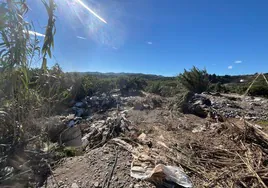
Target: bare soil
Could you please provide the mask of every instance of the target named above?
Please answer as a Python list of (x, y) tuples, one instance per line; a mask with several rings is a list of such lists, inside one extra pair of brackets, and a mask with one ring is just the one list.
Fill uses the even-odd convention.
[[(211, 148), (228, 151), (234, 150), (239, 148), (235, 134), (225, 134), (228, 130), (226, 123), (221, 123), (209, 118), (200, 118), (194, 115), (186, 114), (180, 114), (169, 109), (169, 104), (174, 99), (162, 99), (162, 106), (152, 109), (136, 110), (132, 109), (128, 106), (124, 109), (129, 109), (126, 118), (131, 121), (131, 128), (129, 132), (121, 136), (139, 143), (139, 135), (143, 133), (146, 135), (146, 142), (141, 144), (148, 145), (149, 148), (157, 152), (159, 156), (165, 156), (166, 160), (157, 162), (160, 163), (178, 166), (178, 161), (182, 161), (181, 166), (189, 176), (195, 187), (203, 187), (208, 184), (211, 184), (213, 188), (215, 182), (211, 182), (211, 180), (199, 173), (202, 169), (196, 169), (193, 165), (193, 169), (188, 169), (192, 167), (187, 158), (197, 155), (194, 151), (200, 149), (207, 149)], [(136, 180), (130, 176), (131, 163), (133, 159), (132, 154), (124, 149), (108, 141), (104, 146), (93, 149), (87, 149), (83, 155), (63, 159), (53, 170), (54, 176), (49, 177), (47, 184), (48, 187), (79, 187), (83, 188), (90, 187), (115, 187), (113, 188), (128, 187), (155, 187), (155, 185), (146, 181)], [(240, 119), (228, 119), (229, 123), (241, 123)], [(213, 174), (213, 167), (206, 166), (203, 170), (210, 169)], [(83, 130), (91, 124), (83, 124)], [(218, 185), (214, 187), (225, 187), (225, 185)], [(217, 170), (215, 168), (215, 174), (219, 175)], [(201, 160), (199, 164), (205, 164)], [(182, 155), (177, 155), (182, 152)], [(207, 164), (213, 164), (208, 162)]]

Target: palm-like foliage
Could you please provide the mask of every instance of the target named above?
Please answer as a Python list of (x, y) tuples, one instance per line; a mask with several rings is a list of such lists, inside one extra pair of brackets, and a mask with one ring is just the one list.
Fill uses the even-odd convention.
[(1, 16), (3, 19), (2, 24), (2, 28), (0, 31), (1, 38), (0, 49), (0, 57), (1, 61), (0, 62), (2, 67), (8, 68), (12, 68), (18, 66), (27, 66), (28, 60), (27, 58), (36, 50), (38, 50), (34, 44), (34, 43), (38, 42), (37, 39), (33, 40), (30, 40), (29, 30), (32, 28), (30, 23), (27, 22), (23, 19), (28, 10), (28, 8), (25, 0), (20, 0), (18, 1), (7, 1), (7, 3), (1, 3), (0, 5), (2, 14)]
[[(32, 76), (30, 69), (32, 61), (36, 55), (39, 56), (40, 52), (39, 42), (35, 36), (30, 36), (29, 31), (33, 30), (33, 25), (30, 23), (25, 21), (25, 15), (27, 14), (28, 8), (26, 0), (8, 0), (0, 2), (0, 72), (0, 108), (4, 107), (0, 112), (0, 179), (1, 183), (7, 179), (11, 180), (12, 175), (16, 175), (17, 171), (9, 172), (5, 170), (7, 166), (10, 166), (9, 161), (14, 155), (23, 154), (25, 145), (27, 144), (26, 140), (34, 135), (33, 128), (31, 122), (35, 116), (37, 118), (37, 112), (43, 104), (43, 98), (41, 90), (34, 88), (33, 89)], [(44, 60), (42, 64), (46, 63), (46, 54), (51, 55), (51, 45), (53, 48), (53, 39), (55, 32), (55, 20), (53, 16), (55, 8), (54, 0), (49, 0), (49, 3), (43, 2), (47, 10), (49, 16), (45, 39), (42, 51)], [(15, 170), (17, 166), (12, 166)]]
[(179, 80), (185, 88), (192, 92), (199, 93), (200, 93), (207, 90), (209, 86), (209, 80), (208, 75), (206, 70), (200, 70), (194, 66), (190, 71), (184, 70), (184, 73), (179, 75)]
[(56, 32), (55, 23), (55, 19), (54, 12), (56, 8), (56, 4), (55, 4), (54, 0), (49, 0), (48, 4), (45, 0), (42, 0), (43, 3), (47, 11), (48, 17), (48, 21), (46, 29), (45, 38), (44, 43), (42, 49), (43, 59), (42, 68), (45, 72), (47, 68), (47, 62), (46, 55), (48, 54), (51, 59), (51, 47), (54, 48), (54, 36)]

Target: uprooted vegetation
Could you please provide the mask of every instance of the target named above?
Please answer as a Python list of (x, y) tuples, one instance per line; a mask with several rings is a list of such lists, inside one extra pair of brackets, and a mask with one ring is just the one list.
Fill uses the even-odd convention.
[[(54, 11), (56, 6), (53, 0), (43, 1), (48, 13), (48, 22), (44, 44), (28, 35), (33, 26), (24, 20), (28, 8), (25, 1), (9, 1), (9, 3), (1, 3), (0, 17), (5, 19), (0, 24), (1, 39), (0, 54), (0, 185), (15, 187), (93, 187), (172, 187), (179, 186), (185, 187), (267, 187), (267, 162), (268, 140), (267, 131), (268, 103), (267, 99), (253, 96), (267, 96), (265, 74), (263, 80), (257, 79), (255, 84), (247, 91), (248, 87), (257, 75), (249, 76), (224, 76), (208, 75), (206, 70), (200, 70), (195, 67), (176, 77), (166, 77), (153, 75), (135, 74), (64, 73), (58, 63), (51, 67), (47, 67), (47, 58), (52, 56), (51, 52), (54, 45), (55, 23)], [(32, 68), (31, 63), (41, 58), (41, 68)], [(235, 94), (225, 94), (229, 92), (242, 93), (247, 92), (251, 97), (242, 96)], [(234, 83), (239, 86), (233, 88)], [(209, 93), (212, 91), (221, 93)]]
[[(189, 110), (178, 114), (178, 107), (175, 98), (167, 98), (143, 92), (139, 95), (126, 96), (118, 90), (110, 93), (102, 94), (94, 93), (76, 101), (68, 102), (60, 116), (45, 117), (36, 124), (40, 130), (44, 129), (45, 137), (37, 135), (38, 139), (47, 138), (38, 144), (37, 140), (30, 140), (28, 148), (24, 152), (29, 157), (31, 153), (42, 157), (33, 163), (31, 158), (25, 158), (30, 161), (23, 169), (29, 172), (19, 176), (22, 180), (30, 175), (29, 169), (35, 173), (36, 181), (44, 182), (49, 187), (57, 186), (100, 187), (148, 187), (160, 186), (165, 187), (176, 186), (175, 181), (166, 181), (165, 169), (169, 166), (180, 168), (188, 180), (183, 183), (178, 181), (179, 185), (199, 187), (265, 187), (267, 183), (266, 171), (267, 167), (267, 134), (262, 131), (260, 126), (255, 125), (256, 120), (266, 121), (267, 115), (265, 110), (268, 103), (266, 99), (248, 97), (244, 99), (237, 95), (213, 94), (208, 93), (196, 94), (190, 92), (184, 100), (184, 106)], [(17, 153), (17, 157), (11, 159), (22, 165), (26, 162), (17, 160), (22, 158), (21, 153)], [(239, 119), (244, 118), (251, 122), (244, 122)], [(42, 171), (35, 170), (41, 167)], [(35, 149), (29, 145), (34, 144)], [(139, 180), (142, 176), (144, 181)], [(199, 110), (203, 111), (201, 116)]]
[[(267, 183), (267, 134), (255, 122), (255, 117), (246, 122), (239, 119), (245, 115), (241, 114), (234, 118), (228, 118), (228, 112), (217, 112), (225, 118), (222, 123), (214, 116), (210, 116), (208, 111), (206, 119), (190, 114), (177, 114), (177, 111), (170, 110), (170, 104), (174, 99), (152, 99), (160, 96), (147, 95), (143, 97), (120, 97), (123, 102), (119, 110), (115, 109), (102, 114), (96, 114), (89, 120), (83, 120), (79, 125), (83, 133), (82, 144), (85, 151), (83, 155), (65, 159), (53, 172), (48, 181), (49, 186), (55, 185), (56, 180), (60, 186), (69, 186), (76, 185), (82, 187), (107, 187), (108, 183), (112, 187), (127, 187), (131, 186), (142, 187), (152, 187), (157, 186), (168, 187), (177, 185), (174, 181), (166, 181), (162, 165), (180, 167), (192, 183), (179, 182), (187, 187), (193, 184), (194, 187), (265, 187)], [(228, 104), (232, 101), (226, 96), (219, 96), (203, 95), (203, 98), (211, 98), (211, 103), (220, 102), (216, 105), (223, 105)], [(157, 105), (150, 108), (135, 108), (130, 101), (139, 101), (145, 97), (142, 105), (150, 104), (150, 100), (158, 100), (161, 105)], [(245, 112), (250, 109), (246, 106), (240, 108), (234, 105), (229, 107), (233, 111), (244, 109)], [(263, 99), (259, 101), (254, 103), (262, 103), (267, 100)], [(268, 115), (264, 115), (257, 118), (264, 118)], [(138, 181), (143, 177), (145, 181)], [(73, 171), (78, 172), (73, 175)], [(93, 178), (89, 178), (93, 174)]]

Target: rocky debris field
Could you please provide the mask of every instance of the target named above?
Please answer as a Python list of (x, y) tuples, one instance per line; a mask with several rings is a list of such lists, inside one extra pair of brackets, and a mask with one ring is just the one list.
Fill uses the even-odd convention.
[(243, 116), (248, 120), (268, 120), (268, 100), (264, 98), (244, 96), (234, 95), (223, 94), (219, 96), (207, 95), (206, 96), (211, 100), (212, 104), (212, 107), (217, 110), (221, 113), (225, 115), (225, 117), (232, 118), (239, 118)]
[[(48, 179), (44, 187), (97, 187), (103, 188), (114, 187), (165, 187), (169, 188), (174, 187), (266, 187), (268, 183), (268, 168), (267, 164), (268, 138), (265, 128), (256, 124), (256, 120), (267, 120), (267, 99), (247, 97), (243, 100), (240, 96), (204, 93), (200, 95), (194, 95), (188, 98), (187, 114), (180, 113), (171, 107), (174, 102), (175, 98), (162, 98), (158, 96), (145, 93), (141, 96), (123, 97), (118, 96), (109, 98), (112, 102), (99, 100), (99, 104), (107, 104), (104, 110), (93, 110), (86, 114), (79, 114), (77, 109), (72, 108), (74, 115), (64, 117), (62, 121), (71, 130), (79, 129), (81, 131), (78, 137), (72, 138), (81, 142), (67, 142), (67, 144), (80, 145), (76, 148), (82, 151), (76, 156), (61, 159), (53, 168), (52, 174)], [(77, 104), (73, 105), (85, 112), (90, 110), (90, 106), (82, 101), (81, 108)], [(95, 109), (103, 109), (97, 105)], [(67, 134), (67, 138), (74, 134)], [(241, 117), (245, 117), (243, 122)]]
[(268, 120), (268, 111), (266, 110), (268, 107), (268, 100), (264, 98), (235, 95), (217, 93), (213, 94), (205, 92), (201, 94), (189, 94), (187, 95), (182, 108), (184, 113), (188, 113), (197, 115), (197, 116), (205, 118), (205, 117), (210, 116), (215, 118), (216, 114), (219, 119), (221, 115), (223, 119), (224, 118), (244, 118), (247, 120)]

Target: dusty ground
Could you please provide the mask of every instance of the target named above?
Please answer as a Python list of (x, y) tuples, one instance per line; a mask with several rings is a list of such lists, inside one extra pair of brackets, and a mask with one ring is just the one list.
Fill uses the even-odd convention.
[[(148, 185), (148, 183), (144, 182), (139, 183), (138, 181), (130, 177), (130, 166), (132, 157), (130, 153), (122, 149), (118, 148), (117, 149), (112, 145), (108, 145), (103, 147), (92, 150), (82, 156), (79, 156), (67, 158), (61, 163), (54, 172), (55, 179), (57, 180), (60, 187), (71, 187), (75, 183), (80, 187), (102, 187), (107, 180), (111, 177), (110, 187), (136, 187), (140, 185), (142, 187)], [(112, 176), (110, 176), (111, 172), (114, 169)], [(51, 177), (51, 182), (53, 179)], [(49, 188), (51, 185), (49, 183)]]
[[(126, 105), (125, 109), (129, 109), (126, 118), (131, 121), (131, 131), (121, 136), (139, 142), (138, 136), (143, 133), (146, 135), (145, 142), (151, 150), (153, 150), (160, 156), (166, 156), (164, 161), (157, 162), (170, 165), (179, 166), (178, 161), (182, 161), (181, 166), (189, 176), (195, 187), (204, 187), (205, 184), (211, 184), (213, 188), (213, 182), (195, 171), (203, 169), (187, 169), (192, 165), (187, 162), (187, 158), (191, 158), (194, 153), (182, 153), (185, 151), (196, 150), (193, 148), (215, 148), (221, 150), (231, 150), (238, 147), (233, 135), (224, 134), (227, 130), (225, 123), (218, 123), (214, 120), (208, 118), (204, 119), (190, 114), (186, 115), (175, 113), (168, 109), (170, 99), (166, 99), (162, 101), (162, 106), (153, 109), (135, 110)], [(156, 187), (149, 182), (136, 180), (130, 176), (131, 163), (133, 159), (132, 154), (124, 149), (108, 141), (104, 146), (92, 150), (88, 148), (83, 155), (63, 159), (53, 172), (54, 176), (51, 176), (48, 180), (47, 187), (57, 187), (57, 183), (61, 187), (70, 187), (74, 188), (79, 187), (112, 187), (116, 188), (125, 187)], [(239, 119), (229, 119), (229, 121), (238, 123), (241, 121)], [(82, 126), (90, 126), (90, 123)], [(216, 97), (211, 97), (212, 101)], [(216, 187), (226, 187), (219, 185)], [(259, 111), (265, 111), (263, 108)], [(261, 107), (257, 104), (258, 109)], [(255, 103), (261, 102), (257, 100)], [(248, 105), (251, 105), (249, 101)]]

